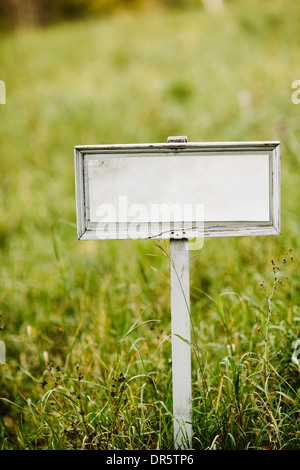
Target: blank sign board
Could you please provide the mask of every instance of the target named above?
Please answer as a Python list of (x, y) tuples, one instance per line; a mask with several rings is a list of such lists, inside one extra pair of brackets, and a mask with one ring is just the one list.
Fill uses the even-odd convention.
[(191, 238), (203, 236), (266, 235), (280, 233), (280, 142), (226, 142), (224, 143), (185, 143), (75, 146), (75, 155), (76, 197), (78, 234), (78, 239), (141, 238)]

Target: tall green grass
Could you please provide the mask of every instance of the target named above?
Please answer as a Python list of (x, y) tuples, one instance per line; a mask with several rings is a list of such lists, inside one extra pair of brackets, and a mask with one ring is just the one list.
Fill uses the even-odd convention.
[(300, 12), (297, 2), (276, 0), (267, 4), (252, 0), (243, 5), (232, 1), (223, 14), (210, 14), (202, 9), (122, 14), (110, 18), (61, 25), (45, 29), (26, 29), (0, 36), (0, 79), (6, 81), (6, 104), (0, 107), (1, 191), (0, 235), (1, 279), (1, 339), (7, 344), (6, 364), (0, 366), (1, 380), (0, 420), (1, 449), (169, 449), (173, 447), (170, 312), (169, 249), (167, 242), (129, 241), (80, 242), (76, 240), (73, 147), (78, 144), (165, 142), (168, 136), (187, 134), (189, 141), (280, 140), (282, 145), (282, 235), (278, 237), (224, 238), (206, 240), (202, 251), (191, 253), (191, 314), (195, 336), (192, 341), (203, 349), (193, 348), (193, 445), (195, 449), (299, 449), (299, 363), (292, 361), (293, 344), (299, 337), (299, 264), (298, 253), (300, 197), (299, 183), (299, 107), (291, 103), (291, 82), (299, 78), (297, 65), (299, 32), (296, 20)]

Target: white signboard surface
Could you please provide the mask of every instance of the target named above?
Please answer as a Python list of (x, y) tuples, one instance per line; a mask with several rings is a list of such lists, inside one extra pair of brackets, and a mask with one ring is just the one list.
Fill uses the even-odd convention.
[(78, 232), (78, 239), (135, 238), (172, 238), (176, 236), (184, 238), (192, 238), (200, 236), (261, 235), (280, 233), (280, 147), (279, 142), (250, 142), (228, 143), (185, 143), (75, 146), (76, 196)]

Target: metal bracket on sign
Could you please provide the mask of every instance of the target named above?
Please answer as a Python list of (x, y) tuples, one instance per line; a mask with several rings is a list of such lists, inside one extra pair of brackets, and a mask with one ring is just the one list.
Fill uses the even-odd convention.
[(179, 230), (175, 230), (170, 232), (170, 239), (183, 239), (187, 238), (186, 232), (184, 231)]
[(169, 136), (167, 140), (168, 143), (187, 143), (187, 136)]

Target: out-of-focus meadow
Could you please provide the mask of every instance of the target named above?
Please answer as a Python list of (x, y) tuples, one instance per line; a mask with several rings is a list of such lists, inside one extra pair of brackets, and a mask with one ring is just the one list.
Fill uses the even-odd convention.
[(6, 364), (0, 365), (0, 449), (171, 449), (173, 445), (170, 319), (169, 243), (142, 240), (77, 242), (76, 229), (73, 148), (78, 144), (165, 142), (169, 135), (187, 135), (189, 141), (280, 140), (282, 157), (282, 232), (281, 236), (206, 239), (202, 251), (190, 253), (192, 331), (193, 345), (193, 448), (198, 449), (299, 449), (299, 360), (296, 340), (300, 339), (299, 323), (300, 147), (300, 105), (292, 103), (292, 83), (300, 78), (299, 65), (300, 32), (299, 26), (300, 4), (291, 0), (214, 2), (225, 8), (209, 8), (209, 1), (177, 2), (173, 9), (170, 2), (115, 2), (115, 9), (88, 12), (82, 19), (68, 20), (76, 1), (68, 0), (69, 9), (38, 25), (21, 24), (22, 15), (9, 22), (3, 14), (0, 36), (0, 79), (6, 83), (6, 104), (0, 105), (1, 204), (0, 221), (1, 290), (1, 340), (6, 344)]

